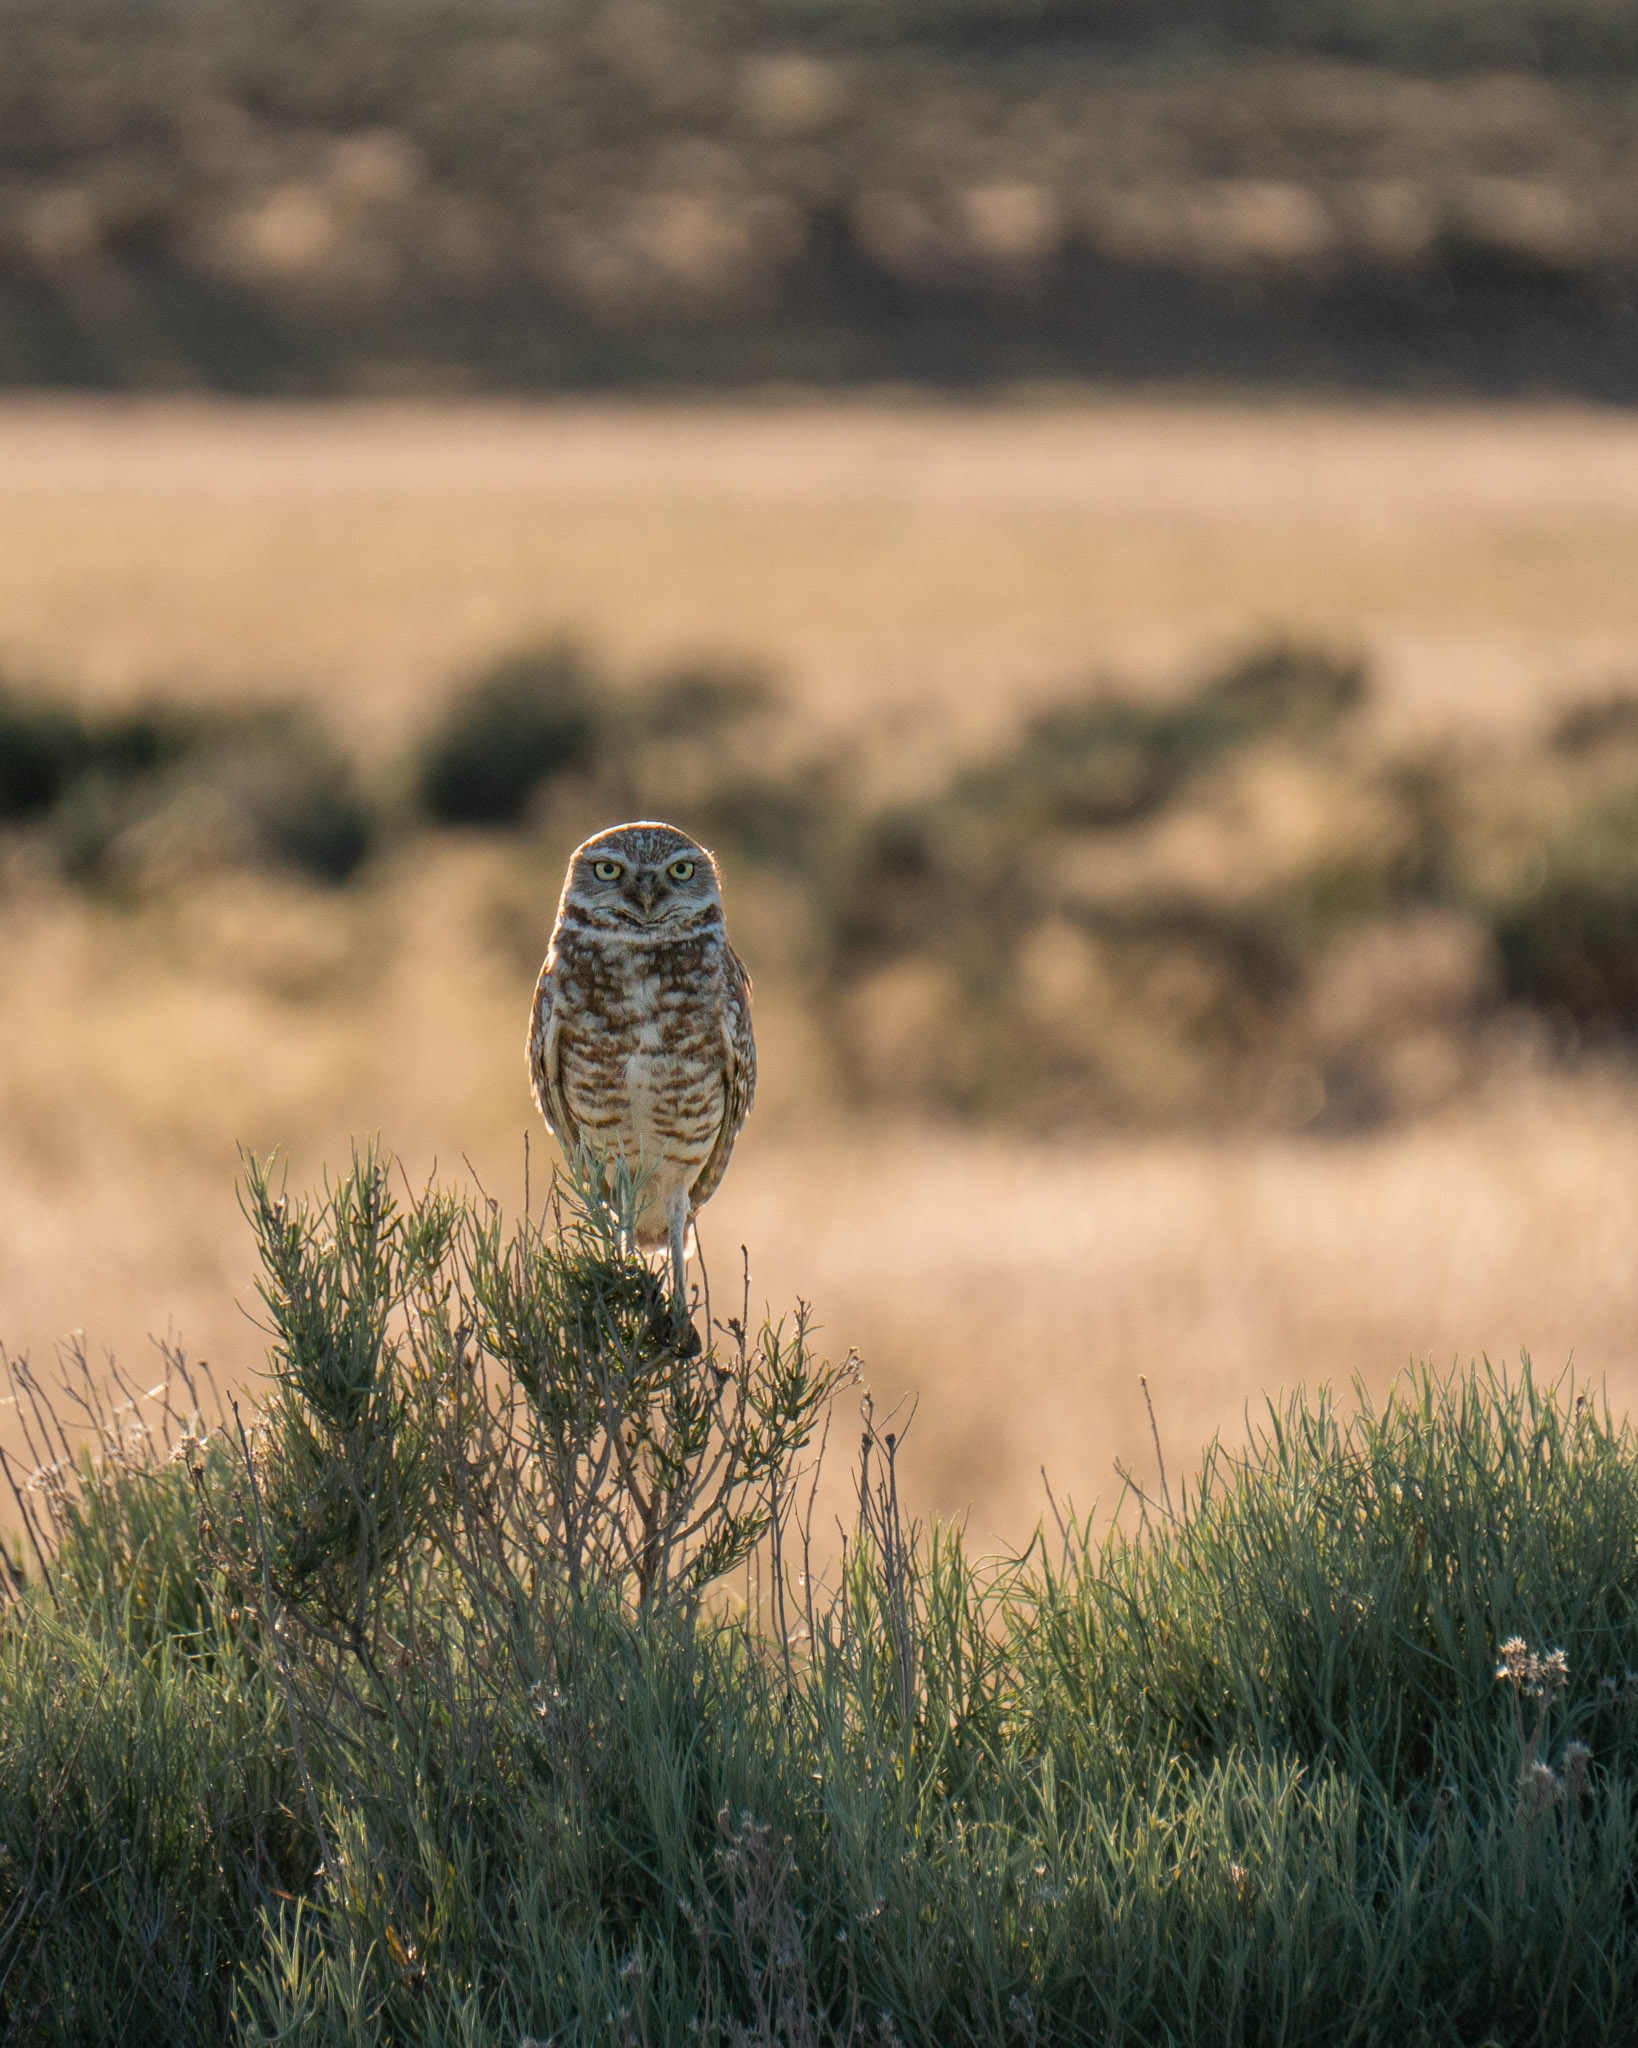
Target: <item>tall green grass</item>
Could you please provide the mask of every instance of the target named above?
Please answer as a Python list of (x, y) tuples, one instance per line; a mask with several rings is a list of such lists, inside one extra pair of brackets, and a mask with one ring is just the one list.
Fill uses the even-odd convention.
[[(395, 1198), (384, 1163), (368, 1156), (307, 1203), (251, 1175), (272, 1343), (267, 1397), (209, 1430), (167, 1396), (171, 1440), (111, 1413), (83, 1461), (19, 1492), (41, 1545), (0, 1625), (0, 2027), (22, 2042), (643, 2043), (1623, 2043), (1638, 2032), (1638, 1439), (1583, 1391), (1521, 1369), (1406, 1374), (1383, 1405), (1298, 1393), (1170, 1493), (1132, 1493), (1112, 1528), (1056, 1513), (1021, 1556), (975, 1559), (956, 1529), (907, 1529), (897, 1501), (901, 1446), (865, 1411), (856, 1511), (839, 1561), (819, 1576), (801, 1470), (839, 1377), (811, 1357), (803, 1319), (748, 1334), (742, 1305), (686, 1341), (595, 1205), (572, 1199), (510, 1228), (483, 1201), (451, 1192)], [(13, 1370), (44, 1453), (44, 1397)], [(744, 1484), (696, 1483), (721, 1452)], [(643, 1539), (667, 1529), (664, 1571)]]

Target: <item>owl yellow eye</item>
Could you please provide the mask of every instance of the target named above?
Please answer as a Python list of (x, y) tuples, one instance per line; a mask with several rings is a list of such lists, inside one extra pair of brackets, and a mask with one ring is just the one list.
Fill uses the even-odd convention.
[(695, 864), (692, 860), (682, 859), (670, 864), (667, 871), (672, 880), (679, 882), (684, 882), (691, 878), (695, 870)]
[(617, 861), (605, 859), (594, 862), (594, 873), (597, 879), (607, 882), (617, 881), (623, 873), (622, 865)]

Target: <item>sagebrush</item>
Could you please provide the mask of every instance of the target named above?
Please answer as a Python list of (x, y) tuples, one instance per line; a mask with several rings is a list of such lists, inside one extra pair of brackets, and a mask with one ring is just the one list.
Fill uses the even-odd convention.
[[(0, 1632), (0, 2025), (19, 2042), (724, 2043), (1625, 2043), (1638, 1971), (1638, 1438), (1573, 1384), (1487, 1367), (1405, 1376), (1382, 1407), (1297, 1393), (1179, 1490), (1134, 1491), (1112, 1523), (1056, 1512), (1021, 1555), (976, 1560), (956, 1530), (908, 1528), (898, 1505), (900, 1440), (866, 1410), (856, 1506), (828, 1570), (801, 1473), (841, 1376), (815, 1360), (804, 1317), (761, 1330), (699, 1307), (701, 1350), (690, 1358), (643, 1265), (574, 1190), (510, 1227), (477, 1195), (395, 1192), (388, 1163), (367, 1153), (317, 1198), (290, 1199), (261, 1167), (247, 1181), (273, 1347), (264, 1395), (212, 1424), (209, 1391), (176, 1357), (162, 1387), (101, 1411), (76, 1465), (35, 1374), (13, 1365), (40, 1469), (9, 1472), (38, 1548), (18, 1564)], [(762, 1599), (724, 1572), (755, 1548)]]

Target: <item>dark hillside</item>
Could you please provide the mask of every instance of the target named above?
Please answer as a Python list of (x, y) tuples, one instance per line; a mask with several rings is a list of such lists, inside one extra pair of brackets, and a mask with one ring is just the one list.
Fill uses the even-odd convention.
[(0, 0), (0, 380), (14, 385), (275, 392), (562, 388), (901, 379), (962, 386), (1031, 378), (1211, 379), (1439, 391), (1638, 395), (1638, 11), (1610, 0), (1481, 6), (1478, 0), (1335, 0), (1324, 6), (1207, 0), (940, 0), (526, 5), (484, 0), (460, 8), (361, 0), (326, 5)]

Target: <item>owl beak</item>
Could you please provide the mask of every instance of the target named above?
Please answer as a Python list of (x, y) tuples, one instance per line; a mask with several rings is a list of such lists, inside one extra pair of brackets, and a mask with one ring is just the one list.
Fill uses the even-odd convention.
[(645, 917), (651, 916), (658, 898), (659, 888), (659, 877), (649, 874), (640, 874), (633, 879), (633, 897)]

